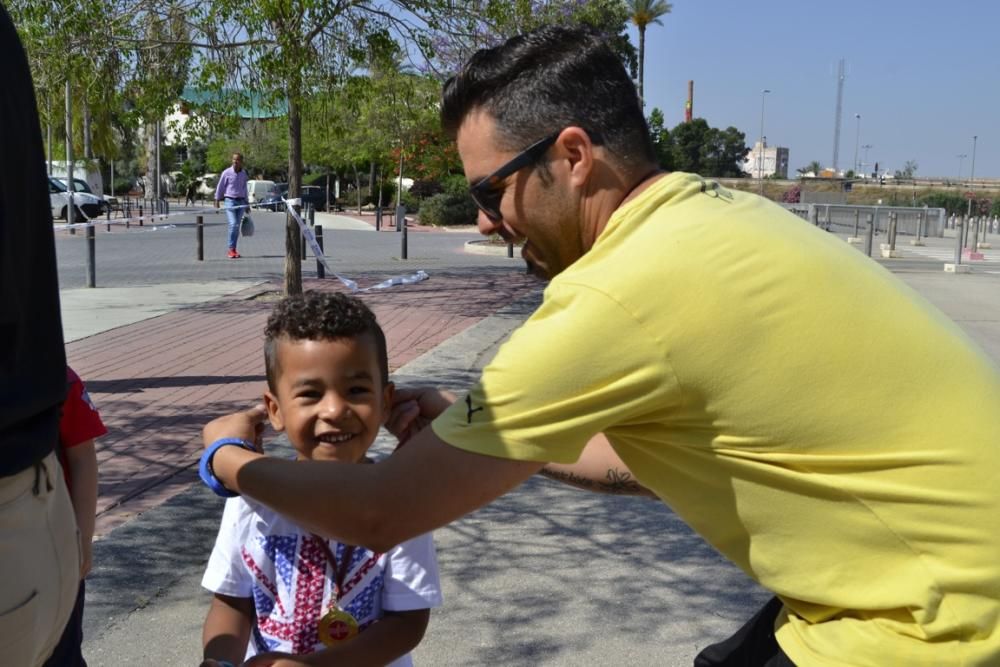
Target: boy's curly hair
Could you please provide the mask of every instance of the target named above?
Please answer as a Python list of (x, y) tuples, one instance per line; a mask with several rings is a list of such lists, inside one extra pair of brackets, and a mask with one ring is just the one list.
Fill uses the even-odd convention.
[(374, 339), (381, 372), (381, 381), (384, 386), (388, 381), (388, 363), (385, 336), (372, 311), (358, 298), (338, 293), (308, 291), (303, 294), (286, 297), (276, 304), (266, 324), (264, 352), (267, 382), (270, 390), (275, 391), (280, 370), (277, 355), (277, 341), (283, 337), (293, 340), (332, 340), (357, 337), (370, 333)]

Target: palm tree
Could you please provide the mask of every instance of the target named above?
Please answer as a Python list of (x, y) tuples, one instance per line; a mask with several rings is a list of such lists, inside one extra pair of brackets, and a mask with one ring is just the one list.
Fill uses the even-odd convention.
[(639, 94), (640, 100), (644, 100), (643, 93), (644, 71), (645, 39), (646, 27), (651, 24), (662, 25), (660, 17), (671, 12), (673, 5), (663, 0), (629, 0), (630, 20), (636, 25), (639, 35)]

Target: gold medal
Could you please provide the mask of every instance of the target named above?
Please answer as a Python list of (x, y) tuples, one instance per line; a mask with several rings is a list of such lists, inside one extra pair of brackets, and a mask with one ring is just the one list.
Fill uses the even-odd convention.
[(318, 628), (318, 635), (321, 642), (328, 647), (354, 638), (359, 632), (358, 622), (350, 613), (334, 605), (321, 619)]

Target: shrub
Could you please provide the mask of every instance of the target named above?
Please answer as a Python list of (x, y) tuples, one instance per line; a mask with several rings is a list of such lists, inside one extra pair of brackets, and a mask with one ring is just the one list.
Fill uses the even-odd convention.
[(478, 210), (470, 196), (466, 192), (462, 194), (451, 194), (445, 193), (432, 196), (423, 202), (420, 212), (421, 223), (436, 226), (468, 225), (475, 224)]
[(420, 199), (425, 199), (431, 196), (444, 192), (444, 188), (439, 182), (432, 180), (416, 180), (408, 190), (411, 194)]
[(464, 175), (460, 174), (449, 174), (442, 179), (443, 192), (455, 195), (463, 195), (467, 194), (469, 188), (469, 184)]
[(917, 203), (919, 205), (925, 205), (932, 208), (944, 208), (947, 214), (961, 214), (966, 212), (968, 206), (967, 201), (963, 196), (957, 194), (943, 193), (937, 192), (922, 196)]
[(801, 195), (801, 189), (799, 185), (794, 185), (794, 186), (785, 191), (782, 195), (781, 201), (784, 203), (800, 203)]

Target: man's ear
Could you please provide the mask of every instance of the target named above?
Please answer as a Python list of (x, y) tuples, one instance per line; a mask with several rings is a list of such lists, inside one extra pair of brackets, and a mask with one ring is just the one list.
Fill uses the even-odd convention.
[(569, 161), (570, 184), (577, 187), (583, 187), (589, 179), (594, 169), (594, 145), (586, 131), (581, 127), (571, 126), (564, 129), (560, 134), (556, 142), (563, 157)]
[(387, 382), (383, 390), (383, 394), (382, 417), (381, 422), (384, 426), (388, 422), (392, 409), (392, 403), (395, 387), (393, 382)]
[(284, 431), (284, 426), (279, 403), (275, 395), (269, 390), (264, 392), (264, 401), (270, 423), (272, 427), (277, 431)]

